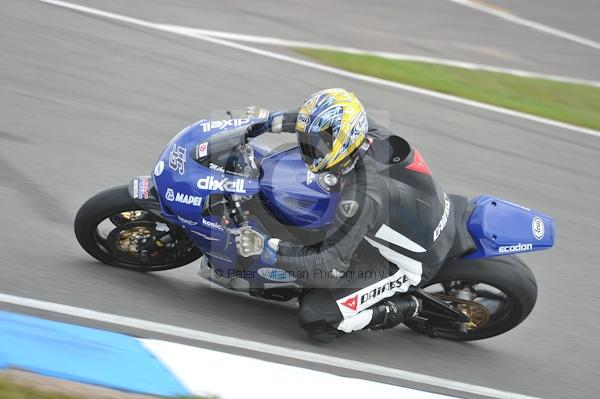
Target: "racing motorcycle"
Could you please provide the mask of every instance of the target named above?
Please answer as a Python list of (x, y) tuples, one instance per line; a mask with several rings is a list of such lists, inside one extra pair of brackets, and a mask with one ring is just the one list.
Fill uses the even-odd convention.
[[(260, 120), (251, 118), (233, 118), (230, 114), (230, 119), (217, 121), (201, 120), (185, 128), (172, 139), (161, 154), (151, 175), (135, 177), (129, 184), (101, 192), (84, 203), (77, 213), (74, 225), (77, 240), (91, 256), (108, 265), (144, 272), (160, 271), (179, 267), (199, 259), (199, 274), (210, 281), (227, 288), (271, 300), (286, 301), (299, 297), (305, 290), (293, 274), (262, 264), (258, 257), (244, 258), (238, 256), (235, 239), (239, 226), (252, 226), (272, 236), (305, 245), (315, 243), (315, 237), (322, 237), (332, 221), (339, 199), (339, 179), (331, 173), (312, 174), (307, 168), (296, 147), (276, 151), (248, 138), (249, 128)], [(555, 227), (553, 219), (541, 213), (486, 194), (470, 200), (463, 196), (433, 193), (444, 197), (454, 210), (451, 215), (445, 208), (440, 225), (449, 217), (455, 217), (456, 240), (444, 264), (433, 280), (409, 291), (423, 300), (423, 310), (419, 316), (404, 323), (416, 331), (431, 336), (463, 341), (483, 339), (501, 334), (515, 327), (527, 317), (534, 307), (537, 296), (536, 279), (524, 262), (514, 254), (547, 249), (554, 245)], [(391, 178), (406, 181), (432, 178), (429, 174), (419, 173), (420, 154), (399, 137), (394, 136), (373, 143), (381, 170)]]

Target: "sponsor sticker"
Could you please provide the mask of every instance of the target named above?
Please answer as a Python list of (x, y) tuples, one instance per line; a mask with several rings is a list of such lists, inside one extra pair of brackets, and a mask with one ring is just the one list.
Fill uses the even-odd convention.
[(442, 232), (447, 224), (450, 211), (450, 202), (448, 197), (445, 192), (444, 195), (444, 200), (445, 204), (444, 207), (444, 211), (440, 221), (433, 234), (433, 241), (435, 242)]
[(223, 231), (224, 229), (224, 227), (220, 224), (216, 222), (202, 218), (201, 221), (202, 225), (211, 229), (214, 229)]
[(198, 222), (183, 218), (184, 217), (178, 216), (178, 218), (181, 222), (186, 224), (192, 226), (198, 225)]
[(530, 251), (533, 249), (533, 245), (530, 243), (525, 244), (521, 243), (516, 244), (508, 246), (502, 246), (498, 248), (499, 253), (510, 253), (519, 252)]
[(174, 193), (173, 189), (169, 188), (168, 187), (166, 191), (165, 198), (169, 201), (174, 201), (175, 196)]
[(398, 270), (395, 274), (370, 285), (336, 301), (339, 309), (345, 318), (351, 316), (356, 313), (368, 308), (383, 299), (391, 296), (398, 292), (406, 292), (410, 284), (408, 276), (402, 270)]
[(244, 179), (231, 179), (226, 177), (221, 179), (217, 179), (212, 176), (208, 176), (197, 181), (197, 187), (202, 190), (207, 190), (227, 192), (246, 193), (244, 186), (245, 182)]
[(132, 183), (133, 195), (133, 197), (137, 199), (138, 197), (139, 190), (138, 187), (138, 179), (134, 179)]
[(148, 199), (149, 181), (149, 177), (145, 176), (133, 180), (133, 186), (132, 184), (133, 192), (133, 197), (136, 199)]
[(225, 173), (225, 169), (224, 167), (211, 162), (212, 163), (209, 163), (208, 167), (213, 170), (223, 173)]
[(545, 233), (545, 226), (543, 221), (539, 216), (538, 218), (537, 216), (533, 218), (532, 223), (532, 232), (535, 238), (535, 239), (540, 240), (544, 237)]
[(233, 119), (213, 121), (202, 123), (200, 125), (202, 128), (203, 132), (208, 132), (213, 129), (221, 130), (226, 128), (233, 127), (237, 127), (241, 126), (250, 122), (250, 119), (246, 118), (240, 119)]
[(173, 147), (169, 155), (169, 167), (177, 172), (181, 175), (185, 174), (186, 149), (173, 143)]
[(165, 196), (167, 200), (189, 205), (200, 207), (202, 204), (202, 197), (185, 194), (184, 193), (174, 192), (174, 189), (168, 188)]
[(358, 160), (358, 156), (357, 158), (355, 158), (353, 162), (349, 165), (343, 168), (341, 173), (344, 175), (348, 173), (353, 170)]
[(154, 169), (154, 175), (156, 176), (160, 176), (162, 173), (164, 169), (164, 161), (160, 160), (156, 165)]
[(200, 158), (205, 157), (208, 155), (208, 143), (206, 142), (202, 142), (204, 143), (200, 143), (197, 147), (197, 154), (196, 158)]
[(358, 296), (357, 294), (353, 296), (340, 303), (340, 305), (344, 306), (353, 311), (356, 311), (358, 303)]

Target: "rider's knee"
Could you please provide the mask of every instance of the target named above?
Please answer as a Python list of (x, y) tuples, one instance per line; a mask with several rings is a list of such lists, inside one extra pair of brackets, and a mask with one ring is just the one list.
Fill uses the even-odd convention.
[[(310, 298), (304, 298), (300, 303), (298, 311), (298, 321), (301, 327), (306, 330), (310, 338), (314, 339), (321, 342), (330, 342), (334, 340), (345, 333), (338, 330), (331, 324), (327, 322), (319, 304), (319, 300), (315, 301)], [(323, 306), (323, 301), (320, 305)]]

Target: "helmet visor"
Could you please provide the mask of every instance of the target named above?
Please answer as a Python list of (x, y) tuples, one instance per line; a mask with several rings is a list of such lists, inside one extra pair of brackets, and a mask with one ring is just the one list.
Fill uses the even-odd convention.
[(333, 150), (333, 135), (330, 128), (323, 131), (311, 133), (302, 132), (298, 134), (298, 141), (303, 161), (309, 165), (314, 165), (316, 161), (320, 161)]

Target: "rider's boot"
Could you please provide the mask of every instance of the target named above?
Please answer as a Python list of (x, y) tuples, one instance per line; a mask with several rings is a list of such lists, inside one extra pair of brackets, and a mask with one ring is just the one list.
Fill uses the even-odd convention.
[(395, 296), (373, 307), (373, 314), (371, 322), (364, 329), (377, 330), (389, 329), (396, 326), (401, 323), (418, 315), (422, 308), (422, 301), (414, 296), (412, 295), (405, 295), (401, 296)]

